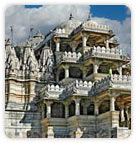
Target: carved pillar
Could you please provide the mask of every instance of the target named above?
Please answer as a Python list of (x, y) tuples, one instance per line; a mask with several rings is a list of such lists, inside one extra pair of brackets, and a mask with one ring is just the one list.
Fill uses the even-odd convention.
[(87, 40), (87, 36), (83, 35), (82, 39), (83, 41), (83, 47), (86, 47)]
[(83, 73), (83, 79), (87, 78), (86, 77), (86, 73), (87, 75), (86, 69), (82, 69)]
[(51, 116), (51, 106), (52, 102), (48, 102), (46, 103), (47, 107), (47, 118), (50, 118)]
[(98, 102), (94, 102), (94, 114), (97, 115), (99, 114), (99, 106)]
[(106, 48), (109, 48), (109, 40), (106, 40)]
[(115, 111), (115, 97), (111, 96), (110, 99), (110, 111)]
[(43, 104), (42, 105), (41, 109), (42, 111), (42, 119), (46, 118), (45, 117), (45, 106), (47, 105)]
[(98, 65), (97, 64), (93, 64), (93, 71), (95, 74), (98, 73)]
[(122, 67), (120, 67), (118, 68), (119, 74), (121, 77), (122, 75)]
[(65, 78), (69, 78), (69, 67), (67, 65), (65, 68)]
[(57, 70), (56, 75), (56, 81), (59, 82), (59, 72)]
[(65, 103), (65, 118), (68, 118), (69, 116), (69, 104), (67, 103)]
[(121, 122), (124, 122), (125, 121), (124, 112), (124, 105), (121, 105), (120, 108), (120, 112)]
[(56, 45), (56, 50), (57, 52), (60, 51), (60, 40), (58, 38), (56, 41), (55, 39)]
[(125, 109), (125, 111), (127, 119), (126, 118), (127, 127), (129, 128), (130, 125), (129, 118), (128, 108), (130, 107), (126, 106)]
[(77, 45), (78, 43), (74, 41), (70, 43), (70, 47), (72, 48), (72, 52), (75, 52), (77, 47)]
[(81, 104), (83, 108), (83, 115), (87, 115), (87, 109), (90, 104), (90, 101), (88, 100), (83, 100), (82, 99)]
[(76, 115), (80, 115), (80, 99), (75, 99), (75, 107), (76, 105), (75, 111), (76, 109), (75, 113)]

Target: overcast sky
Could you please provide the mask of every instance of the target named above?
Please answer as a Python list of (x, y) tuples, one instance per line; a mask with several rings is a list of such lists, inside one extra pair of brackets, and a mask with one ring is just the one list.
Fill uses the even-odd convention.
[(102, 24), (105, 24), (110, 26), (119, 39), (120, 41), (120, 48), (122, 48), (124, 52), (129, 54), (130, 56), (131, 38), (131, 21), (130, 12), (128, 8), (124, 6), (120, 6), (118, 5), (114, 6), (110, 6), (102, 5), (104, 6), (94, 5), (91, 6), (87, 5), (60, 5), (32, 6), (29, 5), (25, 6), (21, 5), (23, 6), (11, 6), (7, 8), (5, 15), (5, 28), (6, 38), (10, 38), (10, 26), (12, 25), (14, 29), (14, 42), (20, 42), (25, 41), (28, 37), (30, 28), (33, 27), (36, 31), (40, 30), (41, 32), (45, 34), (62, 22), (68, 20), (69, 18), (70, 13), (72, 13), (75, 18), (84, 21), (88, 18), (88, 15), (91, 15), (92, 19), (93, 19)]

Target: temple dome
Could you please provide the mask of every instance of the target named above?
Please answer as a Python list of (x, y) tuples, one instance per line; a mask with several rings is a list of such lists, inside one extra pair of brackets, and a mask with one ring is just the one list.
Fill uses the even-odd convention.
[(98, 23), (90, 18), (85, 22), (85, 24), (90, 25), (100, 25)]
[(81, 25), (82, 22), (79, 20), (73, 18), (71, 14), (70, 17), (68, 21), (64, 22), (57, 26), (57, 29), (65, 29), (65, 31), (68, 35), (69, 34), (80, 25)]

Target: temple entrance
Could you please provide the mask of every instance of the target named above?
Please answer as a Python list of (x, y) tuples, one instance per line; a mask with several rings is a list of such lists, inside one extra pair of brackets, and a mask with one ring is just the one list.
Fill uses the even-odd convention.
[(90, 115), (94, 115), (94, 104), (92, 102), (89, 107), (87, 109), (87, 114)]

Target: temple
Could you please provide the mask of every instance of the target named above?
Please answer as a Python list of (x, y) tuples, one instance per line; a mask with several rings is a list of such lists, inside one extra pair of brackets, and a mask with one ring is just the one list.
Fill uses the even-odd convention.
[(8, 137), (39, 138), (120, 138), (129, 137), (131, 130), (131, 62), (129, 57), (123, 54), (119, 47), (119, 42), (111, 28), (108, 26), (99, 24), (90, 18), (83, 22), (74, 18), (71, 13), (68, 21), (64, 22), (57, 26), (46, 35), (44, 35), (39, 31), (30, 37), (27, 41), (22, 44), (13, 45), (8, 38), (5, 42), (6, 53), (5, 66), (5, 132)]

